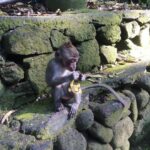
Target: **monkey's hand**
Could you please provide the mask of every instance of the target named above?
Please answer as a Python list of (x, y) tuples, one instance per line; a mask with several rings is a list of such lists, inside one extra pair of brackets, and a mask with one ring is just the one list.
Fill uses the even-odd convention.
[(86, 75), (82, 74), (80, 74), (80, 78), (79, 76), (80, 81), (85, 81), (86, 79)]
[(80, 72), (76, 71), (73, 71), (73, 78), (74, 80), (78, 80), (80, 76)]
[(75, 116), (78, 109), (78, 105), (75, 103), (71, 105), (71, 108), (69, 114), (69, 118), (73, 118)]

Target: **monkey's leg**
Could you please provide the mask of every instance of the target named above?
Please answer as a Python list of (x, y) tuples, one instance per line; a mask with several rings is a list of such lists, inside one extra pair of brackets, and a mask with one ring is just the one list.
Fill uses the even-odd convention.
[(70, 107), (69, 118), (70, 118), (74, 117), (77, 112), (79, 106), (81, 101), (81, 94), (82, 93), (78, 92), (74, 94), (75, 101), (72, 105), (71, 103), (70, 105), (71, 109)]
[(63, 107), (61, 96), (62, 98), (63, 91), (60, 87), (56, 87), (53, 91), (53, 95), (52, 93), (54, 99), (55, 111), (60, 111), (64, 109), (64, 105)]

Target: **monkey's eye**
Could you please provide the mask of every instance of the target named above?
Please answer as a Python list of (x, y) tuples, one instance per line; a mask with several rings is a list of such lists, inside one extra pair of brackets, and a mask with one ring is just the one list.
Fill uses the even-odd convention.
[(69, 64), (73, 63), (77, 61), (76, 59), (69, 59), (71, 60), (67, 60), (66, 63)]

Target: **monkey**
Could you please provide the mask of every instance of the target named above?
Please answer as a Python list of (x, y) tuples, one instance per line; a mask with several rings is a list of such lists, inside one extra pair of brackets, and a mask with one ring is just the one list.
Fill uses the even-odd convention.
[(54, 59), (50, 60), (47, 66), (46, 71), (45, 79), (48, 86), (52, 87), (52, 97), (54, 100), (55, 109), (56, 111), (60, 111), (64, 109), (65, 102), (67, 102), (74, 98), (74, 102), (69, 103), (68, 106), (70, 107), (69, 116), (69, 117), (73, 117), (76, 113), (80, 104), (81, 100), (81, 94), (82, 96), (81, 90), (90, 89), (88, 88), (102, 87), (106, 88), (113, 94), (114, 94), (119, 101), (124, 106), (128, 105), (126, 103), (119, 94), (114, 91), (111, 87), (105, 84), (100, 83), (89, 86), (79, 88), (79, 91), (75, 92), (76, 93), (70, 92), (69, 93), (69, 89), (71, 81), (75, 80), (76, 81), (80, 80), (82, 81), (86, 79), (86, 75), (82, 74), (78, 71), (76, 71), (77, 61), (78, 63), (79, 57), (79, 53), (75, 46), (70, 42), (66, 42), (68, 43), (64, 43), (55, 53), (55, 55)]
[(73, 93), (68, 91), (70, 83), (73, 80), (79, 80), (80, 77), (82, 81), (84, 77), (79, 71), (76, 71), (77, 61), (78, 63), (79, 57), (79, 53), (75, 46), (70, 42), (68, 42), (64, 44), (55, 52), (55, 57), (48, 63), (46, 71), (46, 81), (48, 85), (48, 86), (52, 87), (52, 97), (54, 100), (55, 109), (56, 111), (60, 111), (64, 109), (64, 105), (63, 102), (65, 102), (73, 98), (75, 99), (73, 103), (68, 105), (70, 107), (69, 116), (74, 116), (76, 113), (78, 109), (79, 105), (81, 101), (81, 92)]

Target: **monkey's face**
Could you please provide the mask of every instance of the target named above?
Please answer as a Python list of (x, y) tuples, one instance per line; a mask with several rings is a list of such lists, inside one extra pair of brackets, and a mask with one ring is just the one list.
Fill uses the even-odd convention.
[(76, 65), (78, 61), (78, 58), (72, 58), (68, 60), (66, 60), (65, 59), (64, 64), (68, 70), (73, 71), (77, 70), (76, 69)]

